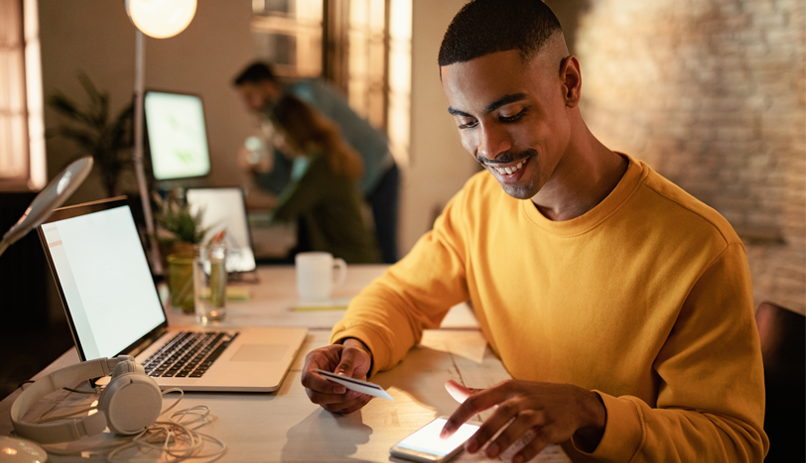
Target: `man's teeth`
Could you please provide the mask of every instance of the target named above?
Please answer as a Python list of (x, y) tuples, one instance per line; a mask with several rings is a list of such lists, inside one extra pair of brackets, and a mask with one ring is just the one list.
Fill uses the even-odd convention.
[(511, 174), (521, 169), (524, 163), (521, 160), (515, 167), (495, 168), (499, 173), (503, 175), (506, 174)]

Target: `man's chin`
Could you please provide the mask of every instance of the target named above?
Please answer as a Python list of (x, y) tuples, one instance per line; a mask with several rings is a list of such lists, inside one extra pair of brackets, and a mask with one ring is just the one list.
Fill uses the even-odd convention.
[(533, 197), (537, 192), (534, 187), (531, 183), (525, 185), (519, 184), (504, 184), (499, 181), (499, 183), (507, 194), (517, 199), (529, 199)]

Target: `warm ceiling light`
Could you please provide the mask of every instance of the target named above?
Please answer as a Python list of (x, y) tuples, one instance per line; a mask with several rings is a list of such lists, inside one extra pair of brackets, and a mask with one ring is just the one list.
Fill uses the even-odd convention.
[(171, 37), (183, 31), (193, 19), (197, 5), (197, 0), (125, 0), (126, 11), (134, 25), (143, 33), (153, 38), (166, 38)]

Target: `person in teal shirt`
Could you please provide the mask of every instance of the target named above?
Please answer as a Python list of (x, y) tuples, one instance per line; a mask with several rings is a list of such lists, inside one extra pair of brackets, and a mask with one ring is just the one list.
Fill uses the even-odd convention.
[[(376, 240), (381, 251), (383, 262), (392, 263), (397, 262), (397, 227), (400, 177), (399, 170), (389, 150), (386, 137), (350, 108), (348, 103), (336, 89), (320, 79), (302, 79), (282, 85), (268, 64), (256, 61), (245, 69), (233, 80), (236, 88), (249, 111), (265, 116), (282, 95), (290, 94), (309, 104), (312, 108), (337, 124), (346, 143), (359, 154), (364, 166), (364, 172), (359, 181), (360, 190), (372, 210)], [(273, 194), (279, 194), (287, 185), (291, 177), (292, 162), (278, 150), (274, 150), (271, 171), (254, 170), (254, 177), (259, 187)]]

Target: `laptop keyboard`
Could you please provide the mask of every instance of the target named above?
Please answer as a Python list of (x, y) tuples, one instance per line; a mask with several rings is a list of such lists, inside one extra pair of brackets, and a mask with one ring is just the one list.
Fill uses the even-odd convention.
[(202, 377), (215, 361), (238, 335), (238, 333), (218, 332), (180, 332), (159, 350), (145, 361), (143, 365), (147, 375), (154, 377), (184, 377), (197, 378)]

